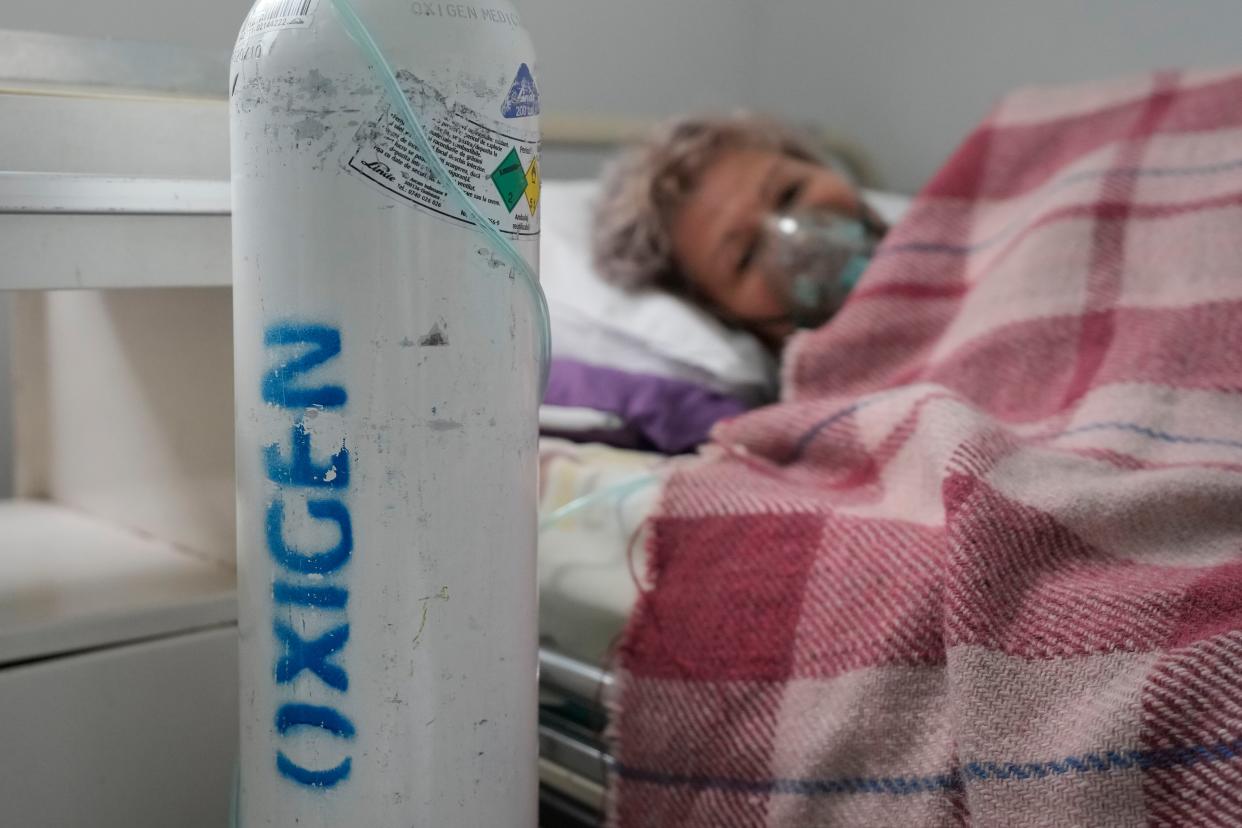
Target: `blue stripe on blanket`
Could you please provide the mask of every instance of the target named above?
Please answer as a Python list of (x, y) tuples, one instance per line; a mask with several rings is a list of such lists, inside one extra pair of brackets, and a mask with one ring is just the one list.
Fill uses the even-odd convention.
[(1142, 771), (1167, 769), (1232, 761), (1242, 756), (1242, 739), (1210, 745), (1196, 745), (1164, 749), (1112, 751), (1071, 756), (1058, 761), (1017, 763), (973, 762), (947, 773), (923, 776), (875, 778), (741, 780), (737, 779), (681, 776), (629, 767), (618, 763), (614, 767), (620, 777), (627, 780), (670, 787), (686, 787), (747, 794), (817, 796), (872, 794), (903, 796), (960, 790), (966, 782), (1041, 780), (1050, 777), (1137, 770)]
[(804, 432), (795, 445), (789, 457), (783, 462), (791, 464), (800, 460), (807, 450), (821, 434), (837, 423), (889, 397), (906, 392), (907, 388), (898, 388), (873, 394), (817, 422)]
[(1204, 445), (1242, 449), (1242, 441), (1219, 438), (1198, 437), (1177, 435), (1132, 423), (1118, 421), (1093, 423), (1074, 428), (1054, 435), (1054, 439), (1088, 432), (1106, 430), (1117, 430), (1133, 432), (1153, 440), (1186, 445)]
[[(1088, 424), (1050, 435), (1047, 439), (1059, 439), (1085, 433), (1110, 430), (1132, 432), (1153, 440), (1175, 444), (1214, 446), (1242, 450), (1242, 440), (1178, 435), (1133, 423), (1118, 421), (1108, 421)], [(795, 445), (788, 462), (800, 460), (812, 443), (825, 431), (838, 422), (901, 390), (897, 389), (889, 392), (881, 392), (837, 412), (814, 425), (803, 434)]]

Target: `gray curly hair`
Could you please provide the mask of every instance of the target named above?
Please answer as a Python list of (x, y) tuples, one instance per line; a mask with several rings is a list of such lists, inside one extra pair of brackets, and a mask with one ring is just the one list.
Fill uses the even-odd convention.
[(659, 287), (677, 293), (686, 293), (687, 284), (676, 262), (671, 235), (672, 217), (697, 186), (703, 173), (727, 150), (744, 149), (772, 150), (800, 160), (821, 164), (829, 163), (816, 149), (811, 138), (775, 120), (743, 111), (728, 115), (708, 115), (677, 119), (661, 125), (645, 140), (619, 158), (604, 171), (601, 196), (595, 205), (593, 251), (598, 272), (608, 281), (628, 289)]

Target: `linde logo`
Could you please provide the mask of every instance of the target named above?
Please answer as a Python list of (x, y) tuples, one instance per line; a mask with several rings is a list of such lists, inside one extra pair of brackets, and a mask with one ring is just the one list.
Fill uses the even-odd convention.
[[(266, 548), (276, 568), (272, 589), (272, 629), (278, 653), (272, 678), (289, 699), (275, 710), (274, 733), (282, 744), (275, 756), (277, 772), (297, 785), (312, 788), (333, 788), (349, 778), (353, 758), (342, 748), (340, 761), (327, 767), (306, 768), (284, 751), (322, 737), (348, 744), (355, 738), (355, 726), (339, 708), (347, 699), (350, 677), (338, 661), (349, 641), (347, 570), (354, 552), (354, 538), (348, 500), (351, 473), (349, 448), (342, 444), (334, 451), (314, 444), (306, 423), (308, 412), (341, 411), (348, 403), (347, 389), (339, 384), (314, 385), (306, 381), (309, 373), (329, 368), (342, 351), (340, 330), (328, 326), (311, 324), (281, 324), (266, 331), (265, 344), (276, 365), (262, 379), (263, 401), (290, 414), (289, 445), (269, 445), (263, 450), (268, 479), (277, 485), (277, 494), (266, 508)], [(291, 541), (287, 529), (295, 509), (305, 509), (319, 534), (326, 533), (335, 539), (327, 547), (303, 548)], [(324, 689), (338, 704), (309, 704), (296, 698), (295, 682), (302, 676), (322, 686), (315, 693), (322, 700)]]
[(379, 161), (373, 161), (369, 162), (364, 162), (361, 164), (382, 178), (390, 182), (396, 182), (396, 177), (391, 171), (389, 166)]
[(527, 63), (521, 63), (511, 89), (505, 101), (502, 105), (502, 115), (508, 119), (517, 119), (535, 116), (540, 114), (540, 94), (532, 72)]

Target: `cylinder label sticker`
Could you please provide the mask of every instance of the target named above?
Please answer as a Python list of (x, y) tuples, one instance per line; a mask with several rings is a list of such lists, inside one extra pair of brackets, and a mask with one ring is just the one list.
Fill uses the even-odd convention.
[[(539, 235), (539, 142), (534, 136), (505, 132), (489, 127), (485, 118), (458, 103), (450, 104), (444, 96), (405, 70), (396, 74), (415, 112), (420, 113), (429, 142), (461, 190), (474, 201), (475, 208), (499, 230), (521, 238)], [(356, 150), (347, 162), (348, 170), (410, 205), (451, 222), (471, 225), (411, 140), (402, 116), (385, 103), (376, 118), (361, 125), (356, 137)]]
[(310, 26), (321, 0), (263, 0), (254, 6), (243, 27), (238, 44), (244, 43), (254, 37), (284, 28), (302, 28)]

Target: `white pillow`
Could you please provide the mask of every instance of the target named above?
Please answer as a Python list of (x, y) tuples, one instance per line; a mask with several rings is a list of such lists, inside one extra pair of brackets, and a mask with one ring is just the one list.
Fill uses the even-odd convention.
[(694, 305), (659, 290), (629, 292), (604, 282), (593, 269), (591, 251), (591, 224), (598, 181), (545, 181), (543, 195), (541, 279), (552, 314), (554, 356), (628, 371), (689, 379), (722, 391), (750, 397), (770, 396), (775, 389), (776, 367), (773, 358), (752, 335), (730, 329)]
[(909, 210), (913, 200), (909, 196), (893, 193), (869, 190), (862, 190), (863, 197), (867, 204), (887, 223), (891, 226), (897, 224), (906, 214)]

